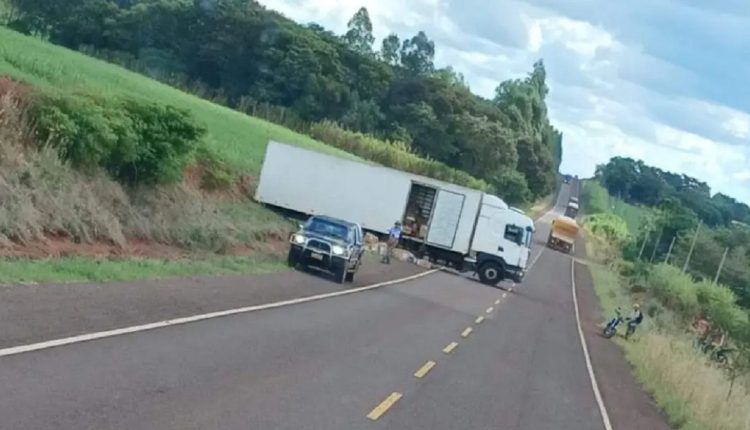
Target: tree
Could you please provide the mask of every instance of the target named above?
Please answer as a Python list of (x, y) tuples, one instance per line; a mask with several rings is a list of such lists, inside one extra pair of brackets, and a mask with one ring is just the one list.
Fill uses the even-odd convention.
[(383, 39), (382, 43), (381, 52), (381, 57), (383, 61), (392, 66), (398, 65), (400, 61), (399, 50), (401, 43), (399, 38), (396, 34), (390, 33), (387, 37)]
[(423, 31), (403, 41), (394, 33), (384, 39), (378, 56), (373, 53), (373, 26), (367, 9), (361, 8), (352, 16), (345, 34), (340, 36), (316, 24), (299, 25), (253, 0), (26, 0), (7, 0), (13, 5), (13, 17), (23, 31), (37, 34), (75, 50), (85, 47), (87, 53), (101, 56), (173, 84), (189, 84), (207, 98), (219, 97), (229, 107), (267, 106), (301, 122), (332, 121), (358, 131), (403, 142), (420, 154), (465, 171), (503, 189), (502, 195), (519, 202), (553, 190), (561, 155), (561, 134), (549, 124), (545, 99), (548, 90), (543, 62), (537, 61), (526, 78), (504, 82), (495, 100), (486, 100), (471, 93), (463, 76), (450, 66), (436, 71), (434, 65), (435, 45)]
[(419, 33), (410, 39), (404, 40), (400, 54), (402, 66), (410, 73), (414, 75), (430, 75), (434, 69), (434, 61), (435, 49), (434, 42), (430, 40), (424, 32), (420, 31)]
[(433, 74), (433, 76), (440, 80), (445, 82), (450, 86), (455, 86), (464, 88), (468, 89), (468, 85), (462, 73), (456, 72), (452, 66), (448, 66), (441, 69), (436, 70)]
[(355, 13), (348, 23), (348, 30), (344, 36), (344, 39), (350, 48), (359, 53), (366, 55), (372, 54), (372, 46), (375, 39), (373, 35), (373, 27), (367, 9), (363, 6)]

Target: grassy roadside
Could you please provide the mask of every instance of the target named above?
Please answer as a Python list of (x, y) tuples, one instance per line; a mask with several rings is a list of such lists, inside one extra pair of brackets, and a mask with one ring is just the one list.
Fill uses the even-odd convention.
[[(637, 379), (669, 417), (671, 425), (678, 429), (691, 430), (707, 429), (726, 430), (750, 429), (750, 396), (746, 387), (740, 386), (735, 388), (732, 395), (728, 397), (730, 383), (725, 373), (707, 362), (705, 355), (695, 350), (687, 333), (667, 319), (647, 315), (639, 334), (633, 341), (615, 340), (623, 349)], [(590, 264), (596, 294), (601, 304), (605, 317), (613, 315), (615, 307), (622, 306), (625, 310), (636, 300), (629, 285), (628, 279), (618, 274), (612, 265), (603, 264), (600, 259), (602, 250), (594, 244), (586, 246), (588, 253), (595, 261)]]
[[(646, 318), (635, 338), (628, 341), (621, 339), (615, 340), (623, 350), (637, 379), (665, 412), (674, 428), (690, 430), (706, 429), (727, 430), (750, 429), (750, 393), (747, 381), (737, 383), (730, 396), (730, 381), (726, 373), (707, 360), (707, 356), (693, 348), (693, 339), (688, 331), (689, 325), (677, 309), (668, 307), (654, 296), (659, 280), (654, 276), (644, 278), (637, 273), (640, 269), (622, 260), (618, 248), (607, 239), (588, 232), (586, 247), (595, 290), (605, 318), (612, 316), (616, 307), (626, 310), (635, 302), (641, 302)], [(635, 232), (642, 216), (640, 208), (618, 202), (600, 209), (605, 213), (614, 213), (615, 208), (619, 208), (619, 213), (630, 217), (629, 227)], [(668, 280), (679, 286), (682, 281), (673, 276)], [(590, 202), (591, 189), (597, 189), (588, 184), (588, 198)], [(678, 302), (684, 296), (680, 295), (673, 297)]]
[(231, 256), (210, 256), (200, 259), (196, 258), (176, 260), (138, 259), (94, 259), (82, 257), (72, 257), (56, 259), (35, 260), (21, 259), (0, 259), (0, 283), (88, 282), (129, 281), (147, 279), (159, 279), (203, 275), (229, 275), (267, 273), (284, 270), (286, 266), (280, 257), (271, 255), (249, 257)]

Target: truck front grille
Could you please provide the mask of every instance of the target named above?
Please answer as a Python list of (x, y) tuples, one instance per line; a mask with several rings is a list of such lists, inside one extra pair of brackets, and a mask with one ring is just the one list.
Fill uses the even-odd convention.
[(330, 253), (331, 249), (331, 246), (327, 243), (316, 240), (313, 239), (308, 242), (308, 248), (313, 249), (317, 251), (328, 253)]

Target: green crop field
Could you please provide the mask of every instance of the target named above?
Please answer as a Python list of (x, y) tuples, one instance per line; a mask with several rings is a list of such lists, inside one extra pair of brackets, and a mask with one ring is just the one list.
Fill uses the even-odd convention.
[(252, 174), (259, 172), (268, 139), (273, 139), (314, 149), (343, 155), (343, 152), (285, 128), (206, 101), (125, 69), (43, 41), (39, 39), (22, 35), (6, 28), (0, 27), (0, 76), (4, 75), (38, 87), (61, 88), (106, 94), (124, 94), (138, 96), (187, 109), (208, 129), (207, 146), (232, 166)]

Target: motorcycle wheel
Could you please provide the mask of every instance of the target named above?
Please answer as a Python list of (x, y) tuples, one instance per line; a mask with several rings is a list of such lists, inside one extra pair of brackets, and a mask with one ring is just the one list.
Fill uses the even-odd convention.
[(608, 339), (613, 337), (616, 332), (616, 330), (608, 326), (603, 331), (603, 333), (604, 337)]

